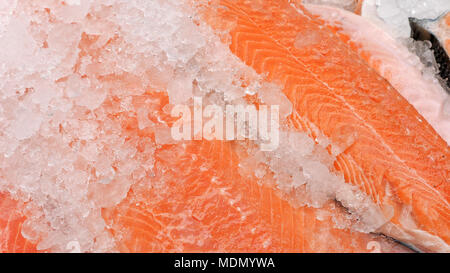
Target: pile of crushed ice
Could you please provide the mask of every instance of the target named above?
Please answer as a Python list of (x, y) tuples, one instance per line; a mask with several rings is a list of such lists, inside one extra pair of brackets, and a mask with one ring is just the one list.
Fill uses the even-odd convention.
[(411, 27), (410, 29), (408, 18), (413, 17), (419, 19), (434, 19), (446, 12), (450, 11), (450, 1), (446, 0), (364, 0), (362, 7), (361, 14), (362, 16), (379, 23), (383, 26), (385, 30), (391, 33), (394, 37), (401, 38), (406, 38), (410, 37)]
[[(246, 94), (240, 83), (253, 73), (239, 62), (210, 30), (196, 24), (193, 11), (183, 1), (137, 1), (111, 0), (99, 1), (83, 0), (77, 1), (10, 1), (2, 7), (0, 42), (4, 47), (0, 55), (0, 77), (0, 117), (2, 129), (0, 136), (0, 167), (2, 171), (0, 190), (9, 192), (13, 197), (25, 202), (27, 219), (23, 226), (22, 234), (27, 239), (38, 242), (38, 248), (65, 252), (67, 243), (76, 240), (83, 251), (103, 251), (114, 250), (114, 242), (101, 215), (102, 208), (115, 206), (125, 198), (131, 186), (152, 175), (154, 163), (153, 154), (158, 144), (164, 144), (167, 139), (160, 100), (147, 92), (167, 90), (171, 104), (186, 102), (193, 94), (202, 95), (212, 92), (220, 92), (227, 101), (240, 100)], [(139, 130), (150, 128), (156, 136), (157, 143), (150, 137), (140, 137), (137, 131), (125, 129), (124, 123), (137, 120)], [(257, 92), (259, 86), (248, 86)]]

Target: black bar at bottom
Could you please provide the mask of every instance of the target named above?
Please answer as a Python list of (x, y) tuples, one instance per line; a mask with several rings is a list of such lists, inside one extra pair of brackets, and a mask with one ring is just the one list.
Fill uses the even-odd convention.
[[(104, 272), (109, 268), (115, 269), (115, 272), (178, 272), (182, 273), (193, 272), (308, 272), (312, 270), (323, 271), (329, 268), (333, 270), (358, 271), (377, 270), (383, 273), (388, 269), (406, 272), (411, 268), (417, 268), (422, 267), (426, 264), (432, 264), (439, 268), (437, 257), (442, 262), (445, 254), (325, 254), (245, 254), (213, 253), (165, 254), (156, 253), (152, 254), (0, 254), (0, 261), (4, 267), (9, 263), (22, 268), (30, 265), (33, 270), (49, 268), (49, 266), (58, 264), (57, 269), (64, 272), (68, 270), (82, 272), (87, 271), (91, 272), (98, 269)], [(432, 263), (425, 259), (433, 259)], [(442, 268), (446, 268), (447, 264)]]

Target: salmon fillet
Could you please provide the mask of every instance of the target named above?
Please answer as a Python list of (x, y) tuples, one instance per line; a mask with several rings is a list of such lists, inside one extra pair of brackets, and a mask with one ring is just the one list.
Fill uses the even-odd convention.
[[(377, 26), (364, 18), (345, 11), (331, 7), (327, 7), (312, 5), (305, 6), (311, 13), (320, 17), (324, 22), (336, 35), (362, 58), (372, 68), (392, 85), (427, 121), (446, 142), (450, 144), (450, 117), (445, 112), (445, 104), (448, 99), (448, 95), (431, 72), (427, 71), (417, 56), (407, 50), (407, 48), (394, 39)], [(365, 29), (364, 33), (359, 29)]]
[[(330, 203), (323, 209), (317, 209), (304, 207), (296, 208), (281, 198), (273, 188), (259, 184), (254, 180), (243, 179), (238, 172), (238, 155), (234, 152), (233, 144), (220, 142), (206, 142), (190, 145), (186, 148), (176, 147), (161, 151), (161, 164), (165, 163), (163, 159), (169, 153), (174, 155), (169, 172), (158, 173), (155, 177), (155, 181), (165, 181), (171, 189), (163, 196), (155, 197), (160, 194), (158, 190), (150, 190), (148, 194), (149, 198), (142, 199), (131, 193), (127, 200), (112, 210), (106, 212), (106, 218), (111, 219), (114, 230), (123, 230), (123, 245), (126, 252), (296, 252), (364, 252), (377, 250), (371, 248), (371, 243), (379, 246), (379, 251), (394, 252), (408, 250), (403, 247), (378, 236), (336, 228), (331, 216), (335, 214), (342, 215), (343, 211)], [(325, 216), (319, 220), (318, 216), (325, 211)], [(196, 162), (192, 163), (192, 156), (196, 157)], [(136, 206), (135, 201), (142, 205)]]
[[(208, 10), (209, 22), (212, 26), (220, 26), (220, 20), (234, 21), (229, 30), (232, 41), (229, 49), (258, 73), (267, 74), (267, 80), (281, 82), (284, 87), (283, 91), (292, 102), (297, 113), (293, 118), (307, 120), (314, 124), (336, 144), (354, 135), (355, 140), (336, 160), (335, 167), (344, 173), (346, 180), (360, 187), (385, 212), (391, 223), (380, 228), (390, 236), (424, 248), (448, 251), (449, 233), (449, 189), (450, 166), (448, 145), (402, 96), (384, 79), (372, 69), (331, 31), (325, 28), (307, 11), (301, 6), (293, 6), (287, 1), (265, 1), (259, 9), (253, 9), (248, 1), (218, 1), (217, 6), (210, 5)], [(403, 223), (401, 218), (405, 211), (410, 211), (415, 224)], [(431, 242), (422, 244), (422, 234), (428, 234)], [(210, 16), (214, 11), (216, 17)]]

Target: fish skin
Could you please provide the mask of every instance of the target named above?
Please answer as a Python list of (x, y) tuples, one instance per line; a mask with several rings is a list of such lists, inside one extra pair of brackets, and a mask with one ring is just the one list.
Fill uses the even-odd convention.
[[(416, 24), (424, 29), (429, 32), (428, 35), (431, 33), (433, 35), (438, 39), (441, 45), (445, 50), (447, 54), (450, 52), (450, 47), (448, 47), (449, 42), (450, 38), (450, 12), (448, 11), (437, 18), (433, 19), (425, 19), (409, 18), (411, 24)], [(425, 32), (423, 35), (427, 35)]]
[[(446, 143), (406, 100), (384, 79), (331, 31), (324, 28), (318, 20), (299, 4), (295, 9), (290, 1), (265, 1), (263, 7), (257, 10), (252, 9), (248, 1), (215, 1), (215, 7), (207, 12), (216, 12), (215, 19), (210, 14), (208, 22), (214, 28), (215, 21), (227, 19), (235, 22), (229, 30), (232, 42), (229, 47), (233, 53), (260, 74), (267, 74), (267, 80), (281, 82), (284, 86), (284, 92), (291, 101), (300, 117), (310, 121), (335, 143), (339, 143), (343, 132), (351, 131), (357, 133), (357, 138), (353, 144), (339, 156), (335, 165), (337, 169), (344, 173), (349, 182), (360, 186), (380, 207), (387, 206), (394, 208), (391, 224), (407, 234), (411, 228), (401, 223), (400, 216), (403, 210), (412, 207), (412, 216), (418, 226), (412, 228), (424, 231), (437, 239), (439, 245), (431, 246), (421, 241), (418, 236), (412, 235), (396, 239), (405, 240), (421, 249), (435, 251), (449, 252), (450, 232), (449, 180), (450, 174), (449, 148)], [(296, 49), (295, 43), (297, 36), (302, 33), (317, 35), (316, 43)], [(393, 232), (394, 238), (401, 235), (387, 228), (386, 232)], [(357, 170), (360, 174), (356, 177), (352, 170)], [(395, 193), (389, 197), (388, 188)], [(411, 131), (409, 135), (405, 133), (407, 128)]]
[(423, 19), (409, 18), (409, 22), (412, 30), (411, 37), (417, 40), (427, 40), (431, 42), (434, 55), (436, 60), (439, 64), (439, 74), (445, 83), (444, 84), (447, 88), (447, 92), (450, 92), (450, 17), (450, 12), (447, 12), (435, 19)]

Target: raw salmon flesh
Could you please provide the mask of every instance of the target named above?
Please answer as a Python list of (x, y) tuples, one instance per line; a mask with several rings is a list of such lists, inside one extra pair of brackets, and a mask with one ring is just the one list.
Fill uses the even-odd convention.
[[(0, 3), (1, 76), (0, 121), (0, 252), (143, 252), (450, 252), (450, 118), (444, 119), (441, 103), (448, 95), (438, 81), (426, 78), (416, 64), (406, 61), (417, 57), (378, 27), (360, 16), (362, 1), (354, 1), (353, 10), (287, 0), (97, 1), (17, 0), (10, 4)], [(201, 138), (174, 140), (170, 135), (179, 118), (170, 114), (175, 105), (185, 105), (194, 112), (194, 97), (203, 99), (203, 105), (246, 105), (261, 110), (263, 105), (279, 105), (279, 144), (272, 150), (261, 149), (261, 143), (250, 138), (226, 140)]]

